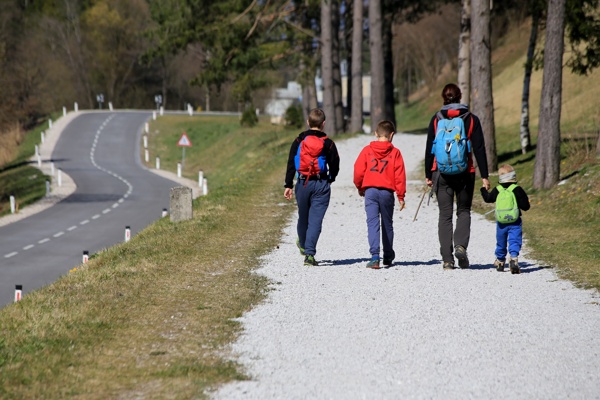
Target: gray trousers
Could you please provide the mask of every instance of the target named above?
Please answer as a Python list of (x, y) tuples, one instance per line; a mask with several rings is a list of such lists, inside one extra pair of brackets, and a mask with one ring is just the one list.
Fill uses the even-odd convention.
[[(436, 191), (439, 209), (438, 233), (440, 245), (440, 252), (443, 262), (454, 262), (453, 251), (455, 245), (460, 245), (467, 249), (470, 238), (471, 216), (471, 208), (474, 191), (475, 177), (475, 173), (468, 172), (457, 175), (445, 175), (434, 172), (434, 187)], [(454, 230), (453, 223), (454, 201), (456, 200), (456, 226)]]

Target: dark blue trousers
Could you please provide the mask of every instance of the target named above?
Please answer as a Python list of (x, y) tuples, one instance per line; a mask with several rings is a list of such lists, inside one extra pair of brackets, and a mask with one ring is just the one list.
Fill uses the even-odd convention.
[(380, 235), (383, 246), (383, 254), (384, 258), (394, 259), (393, 243), (394, 239), (393, 221), (394, 207), (395, 203), (394, 192), (389, 190), (373, 188), (367, 188), (365, 192), (365, 208), (367, 217), (368, 237), (371, 257), (380, 257)]
[(295, 189), (296, 200), (298, 207), (298, 215), (297, 230), (300, 246), (305, 249), (305, 254), (314, 256), (316, 253), (316, 247), (322, 228), (322, 223), (329, 204), (331, 195), (330, 184), (327, 180), (298, 180)]
[(496, 239), (496, 245), (495, 256), (500, 261), (505, 261), (507, 254), (507, 246), (508, 248), (508, 253), (513, 258), (518, 257), (522, 246), (522, 219), (520, 218), (516, 221), (509, 224), (504, 224), (497, 222)]

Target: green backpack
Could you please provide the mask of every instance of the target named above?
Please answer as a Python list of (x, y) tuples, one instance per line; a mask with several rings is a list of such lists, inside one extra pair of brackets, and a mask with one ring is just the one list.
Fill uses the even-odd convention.
[(513, 190), (518, 186), (515, 184), (511, 184), (507, 189), (500, 185), (497, 186), (498, 194), (496, 201), (496, 206), (495, 215), (498, 222), (505, 224), (515, 222), (519, 217), (519, 208)]

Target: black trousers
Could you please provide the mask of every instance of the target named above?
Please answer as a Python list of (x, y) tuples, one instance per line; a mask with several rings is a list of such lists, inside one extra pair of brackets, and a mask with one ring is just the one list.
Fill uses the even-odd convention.
[[(460, 245), (467, 249), (470, 238), (471, 216), (471, 210), (475, 181), (475, 173), (468, 172), (457, 175), (445, 175), (434, 172), (434, 186), (439, 208), (439, 212), (438, 233), (440, 245), (440, 252), (443, 262), (454, 262), (453, 251), (455, 245)], [(453, 227), (453, 221), (454, 203), (456, 200), (456, 228)]]

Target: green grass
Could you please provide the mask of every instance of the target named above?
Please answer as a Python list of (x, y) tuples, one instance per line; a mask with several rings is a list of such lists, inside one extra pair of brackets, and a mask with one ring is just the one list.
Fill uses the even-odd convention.
[[(138, 234), (128, 243), (115, 246), (90, 258), (88, 263), (77, 268), (51, 285), (28, 295), (19, 303), (8, 306), (0, 311), (0, 399), (34, 398), (57, 399), (72, 397), (99, 399), (136, 395), (151, 398), (201, 398), (208, 388), (232, 380), (245, 379), (238, 365), (223, 356), (223, 347), (235, 338), (240, 328), (236, 319), (265, 297), (266, 280), (252, 273), (259, 263), (258, 258), (272, 249), (278, 242), (285, 219), (294, 208), (283, 199), (282, 179), (289, 145), (297, 133), (262, 123), (253, 129), (241, 129), (234, 118), (197, 118), (188, 133), (194, 146), (189, 159), (192, 170), (208, 159), (211, 193), (194, 201), (194, 219), (172, 224), (168, 218), (161, 219)], [(176, 160), (179, 149), (175, 145), (169, 154), (165, 145), (164, 158)], [(167, 128), (166, 118), (151, 127)], [(182, 133), (174, 127), (167, 136), (177, 137)], [(217, 135), (214, 128), (220, 122), (224, 128)], [(174, 126), (183, 121), (174, 119)]]

